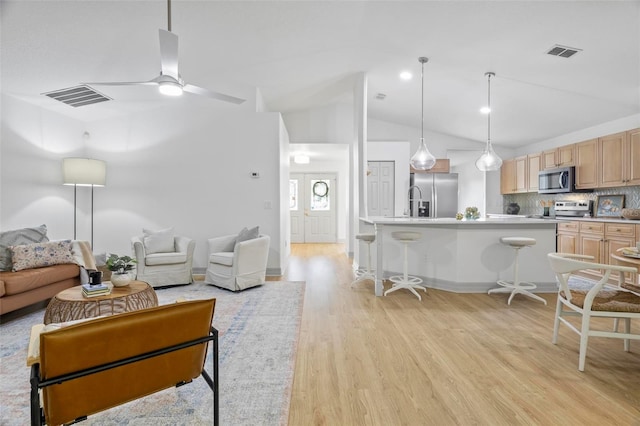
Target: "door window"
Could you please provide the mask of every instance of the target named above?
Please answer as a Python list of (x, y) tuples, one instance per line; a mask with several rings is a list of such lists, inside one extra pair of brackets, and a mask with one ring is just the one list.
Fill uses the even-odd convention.
[(298, 209), (298, 198), (299, 200), (298, 191), (298, 180), (294, 179), (290, 180), (290, 210), (293, 211), (297, 211)]
[(310, 209), (313, 211), (327, 211), (331, 210), (329, 194), (330, 188), (330, 180), (321, 179), (323, 180), (311, 180), (311, 193), (312, 193)]

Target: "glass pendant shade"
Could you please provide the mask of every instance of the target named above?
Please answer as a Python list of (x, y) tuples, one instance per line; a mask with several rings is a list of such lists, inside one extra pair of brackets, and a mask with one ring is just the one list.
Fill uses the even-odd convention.
[(419, 57), (418, 59), (422, 66), (421, 77), (422, 82), (421, 87), (421, 107), (422, 105), (421, 114), (421, 136), (419, 146), (415, 154), (411, 158), (410, 163), (413, 168), (417, 170), (430, 170), (436, 163), (436, 158), (431, 154), (426, 145), (424, 137), (424, 65), (429, 59), (425, 57)]
[(491, 142), (491, 112), (490, 81), (491, 77), (496, 75), (492, 72), (484, 73), (488, 80), (488, 87), (487, 118), (488, 123), (487, 126), (487, 141), (485, 149), (483, 153), (476, 162), (476, 167), (481, 171), (495, 171), (500, 169), (502, 165), (502, 159), (494, 152)]
[(426, 145), (424, 138), (420, 138), (420, 144), (418, 149), (412, 157), (410, 162), (412, 167), (417, 170), (427, 170), (432, 168), (436, 163), (436, 158), (431, 154)]
[(481, 171), (492, 171), (499, 170), (502, 164), (502, 160), (494, 151), (490, 142), (488, 142), (486, 147), (483, 153), (476, 162), (476, 167)]

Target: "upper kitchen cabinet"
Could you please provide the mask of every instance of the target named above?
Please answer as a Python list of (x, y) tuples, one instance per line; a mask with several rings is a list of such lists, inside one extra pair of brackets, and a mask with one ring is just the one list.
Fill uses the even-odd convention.
[(410, 172), (413, 173), (450, 173), (450, 159), (436, 159), (436, 163), (431, 169), (427, 170), (419, 170), (415, 169), (410, 165)]
[(576, 148), (576, 144), (572, 144), (553, 149), (544, 151), (541, 155), (541, 169), (544, 170), (552, 169), (560, 167), (567, 167), (575, 165)]
[(504, 159), (501, 168), (500, 190), (501, 194), (511, 194), (515, 192), (515, 159)]
[(537, 192), (539, 188), (539, 179), (538, 175), (541, 168), (541, 162), (542, 154), (530, 154), (527, 156), (528, 182), (528, 192)]
[(627, 180), (626, 185), (640, 185), (640, 128), (625, 132), (627, 133), (628, 159), (629, 162), (626, 176)]
[(501, 169), (501, 194), (523, 193), (528, 191), (528, 163), (527, 156), (523, 156), (512, 159), (504, 160)]
[(594, 139), (575, 144), (575, 189), (589, 189), (598, 187), (598, 139)]
[(623, 186), (640, 185), (640, 129), (634, 129), (583, 142), (576, 144), (576, 189), (606, 188)]
[(598, 143), (598, 154), (599, 160), (600, 178), (598, 182), (598, 187), (610, 187), (625, 186), (626, 182), (625, 175), (625, 167), (628, 162), (625, 157), (626, 146), (626, 132), (619, 133), (599, 138)]

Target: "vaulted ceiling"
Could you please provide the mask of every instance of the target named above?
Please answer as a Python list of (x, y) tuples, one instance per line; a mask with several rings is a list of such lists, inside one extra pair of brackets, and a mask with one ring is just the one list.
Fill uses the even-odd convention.
[[(352, 76), (364, 72), (368, 79), (368, 117), (418, 128), (421, 124), (420, 55), (430, 58), (425, 66), (424, 125), (429, 130), (482, 142), (486, 137), (486, 117), (478, 112), (487, 99), (486, 71), (496, 72), (492, 82), (492, 140), (497, 145), (517, 147), (640, 113), (640, 1), (405, 1), (200, 1), (172, 0), (172, 31), (179, 36), (180, 71), (186, 82), (241, 97), (258, 87), (269, 110), (285, 112), (306, 110), (338, 102), (350, 102)], [(156, 106), (169, 102), (212, 102), (231, 109), (233, 105), (185, 94), (179, 101), (162, 97), (154, 88), (139, 86), (97, 88), (115, 101), (75, 108), (55, 102), (41, 93), (94, 81), (143, 81), (159, 75), (158, 28), (167, 29), (167, 3), (163, 0), (129, 1), (1, 1), (1, 92), (87, 122)], [(579, 49), (570, 59), (545, 53), (556, 44)], [(415, 75), (411, 81), (401, 81), (397, 75), (406, 69)]]

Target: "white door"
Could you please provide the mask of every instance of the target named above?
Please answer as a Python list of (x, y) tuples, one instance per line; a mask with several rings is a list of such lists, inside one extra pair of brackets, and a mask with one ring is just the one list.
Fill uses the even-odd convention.
[(394, 192), (395, 182), (395, 163), (392, 161), (368, 161), (367, 186), (367, 211), (368, 216), (394, 216), (394, 210), (395, 196)]
[(291, 242), (296, 243), (333, 243), (337, 242), (336, 227), (336, 217), (337, 213), (336, 204), (336, 175), (332, 173), (318, 173), (316, 174), (292, 174), (290, 178), (290, 189), (291, 227)]

